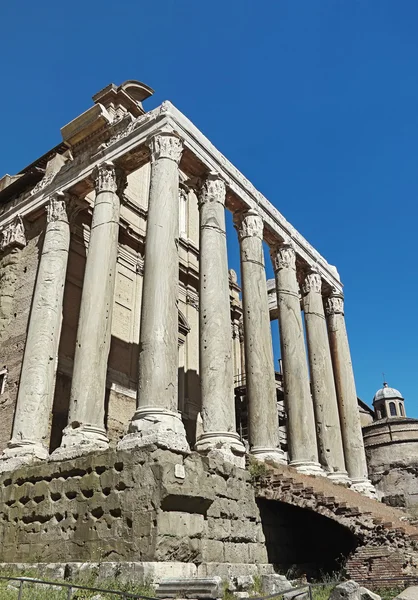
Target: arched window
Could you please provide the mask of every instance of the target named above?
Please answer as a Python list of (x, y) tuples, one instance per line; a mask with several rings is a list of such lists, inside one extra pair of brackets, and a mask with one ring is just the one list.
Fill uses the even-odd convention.
[(386, 418), (386, 410), (384, 405), (383, 404), (380, 408), (380, 417), (381, 419)]
[(390, 416), (395, 416), (397, 415), (396, 406), (394, 402), (390, 402), (389, 404)]
[(399, 403), (399, 407), (400, 415), (403, 416), (404, 416), (404, 409), (402, 403)]

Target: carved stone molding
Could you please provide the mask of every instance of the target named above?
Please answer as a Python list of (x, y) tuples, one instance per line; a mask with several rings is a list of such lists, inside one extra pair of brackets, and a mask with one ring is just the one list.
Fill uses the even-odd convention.
[(46, 207), (47, 215), (47, 223), (53, 222), (58, 220), (68, 222), (68, 218), (66, 200), (66, 195), (62, 192), (57, 192), (52, 194)]
[(243, 213), (236, 213), (234, 216), (234, 222), (238, 232), (238, 236), (240, 241), (248, 237), (257, 237), (261, 239), (263, 238), (263, 219), (255, 210), (251, 209)]
[(183, 150), (183, 142), (173, 130), (167, 129), (157, 133), (152, 137), (150, 139), (148, 143), (151, 151), (151, 163), (161, 158), (167, 158), (174, 161), (178, 164), (180, 160)]
[(293, 246), (289, 243), (284, 243), (271, 248), (271, 256), (274, 270), (276, 271), (284, 268), (289, 269), (296, 270), (296, 254)]
[(302, 291), (304, 295), (308, 294), (312, 291), (316, 293), (321, 293), (322, 289), (322, 282), (320, 274), (316, 271), (311, 271), (306, 273), (303, 279), (302, 284)]
[(225, 206), (226, 191), (226, 187), (224, 181), (220, 178), (218, 174), (210, 172), (207, 177), (203, 183), (199, 196), (199, 205), (204, 204), (210, 202), (218, 202)]
[(121, 195), (127, 184), (126, 177), (123, 171), (115, 166), (111, 161), (106, 161), (95, 167), (92, 174), (94, 179), (96, 193), (105, 192), (113, 192)]
[(338, 294), (333, 294), (326, 299), (325, 306), (326, 315), (330, 316), (336, 314), (340, 314), (344, 315), (344, 299), (342, 295), (337, 293)]
[(188, 304), (197, 310), (199, 310), (199, 298), (197, 293), (194, 293), (188, 290), (186, 294), (186, 303)]
[(19, 214), (15, 219), (2, 230), (0, 234), (0, 251), (2, 252), (9, 247), (15, 247), (22, 248), (26, 246), (26, 239), (24, 227), (23, 222)]

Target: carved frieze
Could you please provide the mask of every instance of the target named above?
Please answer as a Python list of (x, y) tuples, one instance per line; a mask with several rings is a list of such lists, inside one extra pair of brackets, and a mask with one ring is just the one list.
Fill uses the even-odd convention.
[(261, 239), (263, 238), (263, 220), (261, 216), (255, 210), (251, 209), (243, 213), (237, 213), (234, 217), (235, 225), (238, 232), (238, 236), (240, 241), (248, 237), (257, 237)]
[(322, 282), (320, 274), (316, 271), (309, 271), (305, 276), (302, 282), (302, 291), (304, 295), (310, 293), (311, 291), (317, 293), (321, 293), (322, 287)]
[(151, 152), (151, 160), (152, 162), (161, 158), (167, 158), (179, 163), (183, 150), (183, 142), (171, 128), (156, 133), (149, 141), (149, 145)]
[(112, 192), (122, 194), (127, 184), (126, 177), (123, 171), (115, 166), (111, 161), (106, 161), (95, 167), (93, 174), (95, 185), (96, 193), (105, 192)]
[(342, 295), (337, 293), (332, 295), (328, 297), (325, 303), (325, 310), (327, 315), (330, 316), (336, 314), (344, 314), (344, 300)]
[(23, 222), (19, 214), (12, 222), (4, 227), (0, 234), (0, 251), (2, 252), (9, 247), (15, 247), (22, 248), (26, 246), (26, 239), (24, 227)]
[(285, 243), (276, 246), (271, 249), (271, 256), (274, 270), (285, 269), (283, 268), (289, 269), (296, 270), (296, 254), (293, 246), (289, 243)]
[(225, 206), (226, 187), (224, 182), (217, 173), (209, 173), (202, 186), (199, 197), (199, 205), (213, 202), (218, 202)]

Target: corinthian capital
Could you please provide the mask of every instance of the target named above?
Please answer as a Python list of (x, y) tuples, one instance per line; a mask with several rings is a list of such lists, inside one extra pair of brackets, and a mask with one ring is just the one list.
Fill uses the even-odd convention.
[(151, 151), (151, 163), (161, 158), (167, 158), (179, 164), (183, 149), (183, 145), (182, 141), (174, 131), (170, 129), (157, 132), (157, 133), (151, 137), (148, 143)]
[(1, 231), (0, 238), (0, 251), (4, 251), (7, 247), (17, 247), (22, 248), (26, 246), (26, 240), (24, 226), (20, 215), (17, 215), (15, 219), (10, 223)]
[(326, 300), (325, 307), (326, 314), (329, 316), (336, 314), (340, 314), (344, 315), (344, 299), (343, 295), (337, 292), (333, 292)]
[(63, 221), (68, 222), (68, 219), (66, 203), (66, 195), (62, 192), (56, 192), (50, 196), (49, 202), (46, 206), (47, 216), (47, 222), (49, 223), (57, 221)]
[(290, 243), (284, 243), (273, 247), (272, 247), (270, 252), (274, 270), (275, 272), (281, 269), (289, 269), (296, 270), (296, 254), (292, 244)]
[(126, 186), (126, 177), (122, 170), (117, 168), (111, 161), (105, 161), (94, 168), (93, 173), (93, 178), (94, 178), (96, 194), (103, 192), (112, 192), (121, 194)]
[(217, 173), (209, 173), (202, 186), (199, 197), (199, 203), (202, 204), (215, 202), (219, 202), (224, 206), (225, 204), (226, 188), (225, 184), (222, 180)]
[(240, 241), (248, 237), (259, 237), (262, 241), (263, 235), (263, 220), (256, 210), (251, 209), (243, 213), (236, 213), (234, 216), (234, 221), (238, 232), (238, 236)]
[(322, 282), (320, 274), (316, 271), (312, 270), (305, 274), (302, 283), (302, 293), (305, 295), (311, 292), (311, 291), (317, 293), (321, 293), (322, 287)]

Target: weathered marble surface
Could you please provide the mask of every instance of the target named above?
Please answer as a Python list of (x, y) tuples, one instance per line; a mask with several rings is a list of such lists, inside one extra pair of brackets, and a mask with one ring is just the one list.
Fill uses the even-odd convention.
[(321, 277), (317, 271), (311, 271), (305, 275), (302, 286), (302, 301), (306, 326), (306, 333), (311, 381), (311, 392), (313, 397), (319, 456), (319, 460), (327, 475), (335, 480), (348, 483), (348, 479), (345, 464), (336, 392), (329, 344), (322, 297), (322, 284)]
[(115, 278), (118, 243), (120, 200), (119, 196), (124, 188), (124, 180), (112, 163), (102, 163), (94, 173), (96, 193), (83, 286), (75, 352), (68, 425), (64, 430), (61, 446), (53, 454), (54, 459), (70, 458), (93, 450), (107, 447), (108, 441), (104, 426), (104, 403), (107, 367), (111, 337), (111, 323), (114, 300)]
[(230, 311), (225, 219), (225, 185), (218, 175), (210, 173), (207, 178), (200, 194), (200, 369), (202, 404), (203, 433), (197, 441), (196, 449), (202, 452), (213, 450), (224, 452), (234, 461), (243, 462), (244, 447), (236, 432), (233, 373), (232, 362), (232, 337)]
[(274, 362), (273, 355), (262, 240), (263, 232), (263, 222), (261, 216), (254, 210), (236, 216), (236, 223), (240, 244), (244, 330), (246, 395), (248, 404), (248, 416), (250, 451), (256, 458), (263, 459), (268, 458), (284, 463), (284, 454), (279, 445), (279, 436)]
[(65, 197), (61, 194), (52, 196), (47, 207), (47, 222), (34, 293), (21, 373), (12, 437), (1, 458), (0, 470), (6, 470), (25, 462), (40, 459), (45, 459), (48, 455), (50, 415), (54, 396), (55, 376), (61, 327), (63, 299), (70, 239), (70, 231)]
[(318, 455), (313, 405), (309, 385), (309, 379), (299, 295), (299, 288), (296, 273), (296, 257), (294, 249), (290, 244), (283, 244), (271, 249), (271, 253), (276, 282), (280, 331), (281, 354), (282, 358), (285, 399), (288, 417), (288, 439), (290, 464), (302, 472), (310, 474), (319, 474), (323, 473), (318, 460)]
[(326, 300), (326, 313), (329, 339), (339, 410), (346, 467), (353, 488), (367, 495), (374, 495), (375, 491), (368, 478), (366, 459), (356, 392), (353, 370), (345, 323), (343, 298), (341, 294), (333, 294)]

